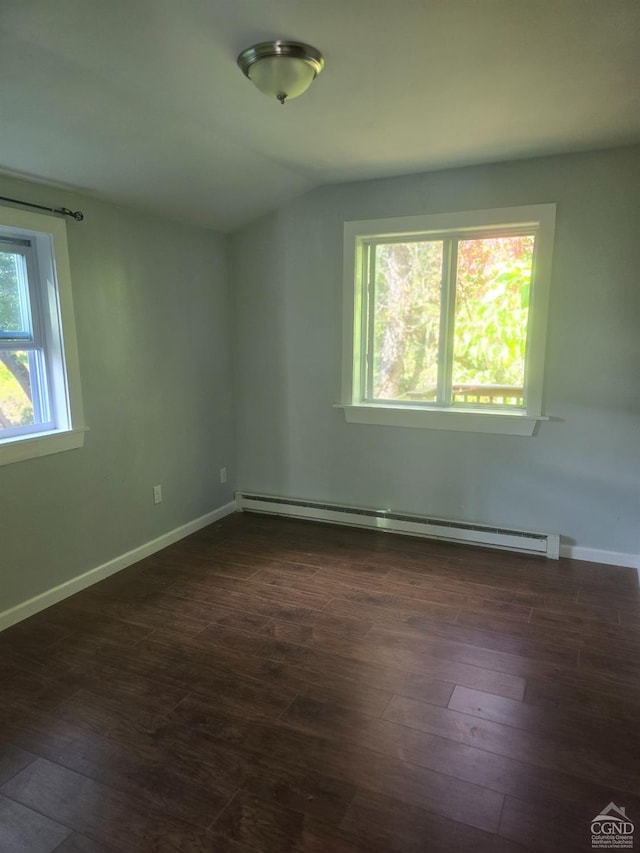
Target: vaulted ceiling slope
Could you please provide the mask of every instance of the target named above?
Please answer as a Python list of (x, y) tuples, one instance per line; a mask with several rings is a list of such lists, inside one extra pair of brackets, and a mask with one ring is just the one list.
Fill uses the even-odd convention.
[[(298, 194), (326, 183), (410, 173), (460, 165), (629, 144), (640, 141), (640, 2), (634, 0), (263, 0), (2, 0), (0, 19), (0, 171), (63, 184), (109, 199), (224, 231), (231, 230)], [(324, 51), (327, 68), (304, 96), (283, 106), (259, 93), (235, 66), (238, 52), (252, 43), (275, 38), (303, 40)]]

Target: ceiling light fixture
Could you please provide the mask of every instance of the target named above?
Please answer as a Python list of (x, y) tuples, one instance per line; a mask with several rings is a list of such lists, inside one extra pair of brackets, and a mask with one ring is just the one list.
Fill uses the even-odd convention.
[(304, 43), (278, 40), (278, 41), (258, 43), (242, 51), (237, 58), (238, 66), (260, 91), (269, 96), (277, 98), (283, 105), (287, 99), (297, 97), (307, 90), (315, 78), (322, 70), (325, 64), (324, 58), (318, 50)]

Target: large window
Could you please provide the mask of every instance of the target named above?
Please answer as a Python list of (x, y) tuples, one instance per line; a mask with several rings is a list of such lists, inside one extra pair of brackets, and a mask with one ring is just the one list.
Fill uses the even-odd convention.
[(528, 207), (348, 223), (345, 227), (345, 350), (343, 402), (348, 419), (359, 422), (529, 434), (542, 416), (542, 383), (551, 254), (555, 211), (553, 204)]
[(0, 208), (0, 465), (82, 445), (83, 425), (65, 223), (57, 218), (8, 208)]

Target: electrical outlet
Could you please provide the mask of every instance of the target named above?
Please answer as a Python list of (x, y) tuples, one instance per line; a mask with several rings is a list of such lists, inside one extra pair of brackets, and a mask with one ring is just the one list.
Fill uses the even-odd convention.
[(222, 467), (219, 472), (220, 478), (220, 483), (226, 483), (227, 481), (227, 471), (226, 467)]
[(162, 485), (157, 485), (153, 487), (153, 496), (154, 504), (158, 504), (162, 502)]

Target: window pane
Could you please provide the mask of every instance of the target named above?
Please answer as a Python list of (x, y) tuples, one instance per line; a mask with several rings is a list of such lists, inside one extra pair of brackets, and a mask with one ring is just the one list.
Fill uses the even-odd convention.
[(0, 350), (0, 435), (6, 430), (45, 423), (50, 419), (46, 410), (44, 388), (44, 365), (41, 351), (20, 351)]
[(2, 249), (0, 253), (0, 338), (14, 338), (31, 339), (31, 322), (27, 274), (25, 258), (22, 254)]
[(534, 243), (534, 235), (459, 240), (458, 250), (453, 367), (453, 403), (465, 402), (476, 405), (524, 406), (525, 360), (530, 286)]
[(433, 401), (436, 395), (439, 342), (443, 245), (442, 241), (378, 244), (375, 248), (375, 302), (373, 314), (373, 397), (379, 399)]

